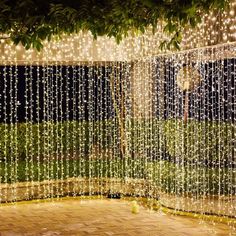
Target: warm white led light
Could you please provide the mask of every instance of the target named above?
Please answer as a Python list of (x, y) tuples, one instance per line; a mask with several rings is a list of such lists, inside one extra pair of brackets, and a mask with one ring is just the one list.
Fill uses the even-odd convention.
[(140, 196), (160, 199), (160, 203), (177, 210), (198, 212), (203, 216), (213, 214), (219, 215), (234, 229), (236, 213), (235, 208), (235, 150), (235, 79), (236, 63), (235, 58), (236, 44), (235, 3), (231, 2), (230, 10), (217, 15), (211, 14), (203, 16), (203, 22), (195, 29), (187, 29), (184, 33), (181, 52), (161, 52), (157, 45), (163, 40), (168, 39), (168, 35), (163, 35), (161, 25), (153, 36), (150, 29), (144, 35), (130, 36), (117, 45), (114, 39), (99, 36), (96, 42), (90, 33), (80, 33), (76, 35), (64, 36), (61, 41), (46, 42), (43, 51), (39, 53), (31, 49), (27, 51), (20, 46), (9, 44), (1, 44), (1, 66), (0, 117), (3, 122), (0, 126), (2, 136), (0, 140), (0, 182), (0, 201), (4, 201), (9, 195), (8, 190), (3, 190), (2, 186), (11, 186), (11, 202), (19, 198), (17, 184), (24, 179), (27, 188), (23, 198), (60, 196), (94, 194), (114, 194), (118, 191), (135, 197)]

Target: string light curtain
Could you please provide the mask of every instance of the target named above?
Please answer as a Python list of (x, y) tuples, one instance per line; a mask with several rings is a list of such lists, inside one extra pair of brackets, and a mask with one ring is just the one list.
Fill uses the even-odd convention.
[[(186, 52), (161, 56), (132, 63), (121, 62), (93, 63), (76, 63), (64, 66), (60, 62), (20, 66), (12, 63), (1, 66), (1, 89), (0, 93), (1, 125), (1, 184), (12, 184), (11, 192), (17, 199), (17, 183), (24, 182), (29, 185), (26, 198), (36, 197), (35, 189), (31, 183), (37, 182), (47, 186), (41, 190), (44, 197), (69, 194), (102, 194), (113, 190), (116, 183), (133, 184), (127, 191), (136, 196), (143, 195), (158, 198), (175, 208), (200, 211), (199, 204), (204, 201), (202, 212), (213, 211), (212, 202), (225, 203), (214, 213), (234, 216), (235, 212), (230, 203), (234, 201), (235, 193), (235, 57), (231, 57), (235, 51), (235, 45), (231, 44), (211, 48), (191, 50)], [(81, 179), (86, 180), (85, 189), (70, 188), (71, 181), (77, 182)], [(186, 72), (180, 76), (190, 77), (186, 87), (182, 87), (178, 80), (183, 68)], [(55, 190), (54, 181), (68, 184), (67, 191), (62, 187)], [(115, 180), (106, 186), (101, 183), (108, 179)], [(2, 202), (6, 193), (1, 192)], [(168, 202), (172, 197), (176, 200)], [(198, 201), (197, 205), (191, 204)], [(99, 178), (100, 184), (96, 183)]]
[[(236, 63), (235, 59), (236, 44), (226, 41), (235, 41), (235, 28), (233, 23), (235, 19), (235, 3), (231, 2), (232, 9), (221, 18), (222, 36), (213, 31), (212, 36), (201, 44), (201, 38), (206, 34), (205, 27), (200, 28), (200, 39), (193, 40), (189, 37), (183, 42), (186, 48), (218, 43), (222, 39), (227, 43), (216, 46), (204, 47), (175, 53), (159, 54), (158, 48), (160, 31), (153, 37), (146, 35), (134, 38), (129, 38), (119, 46), (113, 47), (115, 42), (108, 40), (109, 48), (104, 40), (94, 42), (88, 34), (63, 39), (62, 44), (58, 43), (46, 45), (44, 52), (35, 56), (34, 51), (21, 52), (22, 48), (6, 44), (2, 46), (4, 52), (1, 57), (0, 79), (0, 202), (27, 199), (57, 197), (61, 196), (122, 194), (136, 197), (143, 196), (153, 199), (158, 199), (161, 206), (204, 216), (215, 215), (228, 222), (230, 227), (235, 231), (236, 203), (235, 117)], [(214, 15), (204, 17), (206, 22), (215, 22)], [(96, 63), (94, 54), (102, 61)], [(81, 57), (77, 57), (76, 51), (81, 52)], [(187, 34), (194, 35), (190, 30)], [(114, 49), (109, 53), (110, 48)]]

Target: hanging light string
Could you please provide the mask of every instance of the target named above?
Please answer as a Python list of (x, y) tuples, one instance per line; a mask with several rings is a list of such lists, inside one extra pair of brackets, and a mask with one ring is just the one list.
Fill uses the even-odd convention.
[[(4, 140), (2, 144), (4, 171), (1, 181), (6, 185), (24, 179), (26, 183), (26, 199), (32, 198), (36, 192), (33, 186), (36, 179), (43, 186), (37, 187), (45, 198), (57, 195), (85, 194), (108, 193), (115, 194), (120, 191), (119, 186), (124, 186), (121, 190), (135, 197), (139, 196), (160, 197), (160, 204), (179, 210), (199, 212), (203, 214), (213, 214), (235, 217), (234, 205), (235, 191), (235, 162), (234, 158), (235, 148), (235, 111), (234, 107), (235, 97), (235, 59), (231, 57), (235, 51), (235, 44), (232, 43), (182, 52), (162, 55), (154, 58), (143, 58), (131, 63), (118, 61), (108, 62), (59, 62), (54, 65), (50, 62), (35, 66), (33, 61), (23, 66), (24, 94), (24, 123), (18, 124), (16, 104), (18, 92), (16, 80), (20, 78), (13, 63), (3, 65), (3, 83), (2, 100)], [(24, 144), (22, 153), (16, 137), (20, 131), (20, 124), (23, 128)], [(19, 165), (25, 166), (25, 173), (16, 180), (15, 172)], [(10, 189), (14, 201), (17, 196), (17, 189)], [(185, 81), (178, 81), (178, 76), (182, 70)], [(8, 189), (1, 196), (8, 196)], [(147, 54), (147, 50), (143, 48), (143, 54)], [(126, 184), (120, 185), (122, 178)], [(25, 158), (21, 160), (20, 151)], [(75, 177), (77, 185), (73, 185)], [(106, 178), (105, 185), (102, 177)], [(37, 123), (34, 116), (35, 110)]]

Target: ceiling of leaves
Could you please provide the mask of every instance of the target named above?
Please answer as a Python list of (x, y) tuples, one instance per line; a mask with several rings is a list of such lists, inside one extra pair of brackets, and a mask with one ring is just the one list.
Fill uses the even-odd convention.
[(161, 27), (162, 32), (169, 36), (160, 41), (159, 45), (161, 49), (179, 49), (182, 38), (183, 31), (187, 28), (195, 28), (201, 21), (203, 15), (213, 11), (219, 12), (228, 7), (227, 0), (194, 0), (190, 1), (176, 0), (129, 0), (125, 1), (121, 0), (101, 0), (97, 1), (93, 0), (83, 0), (79, 1), (69, 0), (0, 0), (0, 31), (1, 39), (10, 39), (16, 45), (20, 43), (27, 49), (34, 48), (41, 50), (45, 41), (49, 41), (56, 38), (60, 39), (66, 35), (76, 34), (82, 31), (91, 33), (94, 39), (101, 36), (113, 37), (118, 44), (125, 38), (131, 35), (139, 35), (144, 33), (151, 28), (154, 34), (158, 27)]

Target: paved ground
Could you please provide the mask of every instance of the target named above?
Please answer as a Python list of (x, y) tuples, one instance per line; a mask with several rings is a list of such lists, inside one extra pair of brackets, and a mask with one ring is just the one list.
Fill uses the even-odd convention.
[(218, 224), (214, 226), (206, 223), (200, 223), (199, 220), (180, 216), (167, 215), (153, 211), (148, 210), (141, 207), (139, 214), (132, 214), (131, 209), (130, 202), (122, 200), (98, 200), (81, 200), (71, 199), (61, 201), (20, 204), (0, 207), (0, 236), (5, 236), (26, 235), (24, 236), (37, 235), (47, 236), (66, 235), (71, 236), (76, 235), (83, 236), (87, 235), (98, 236), (154, 236), (209, 236), (216, 235), (218, 236), (229, 235), (229, 230), (227, 226)]

